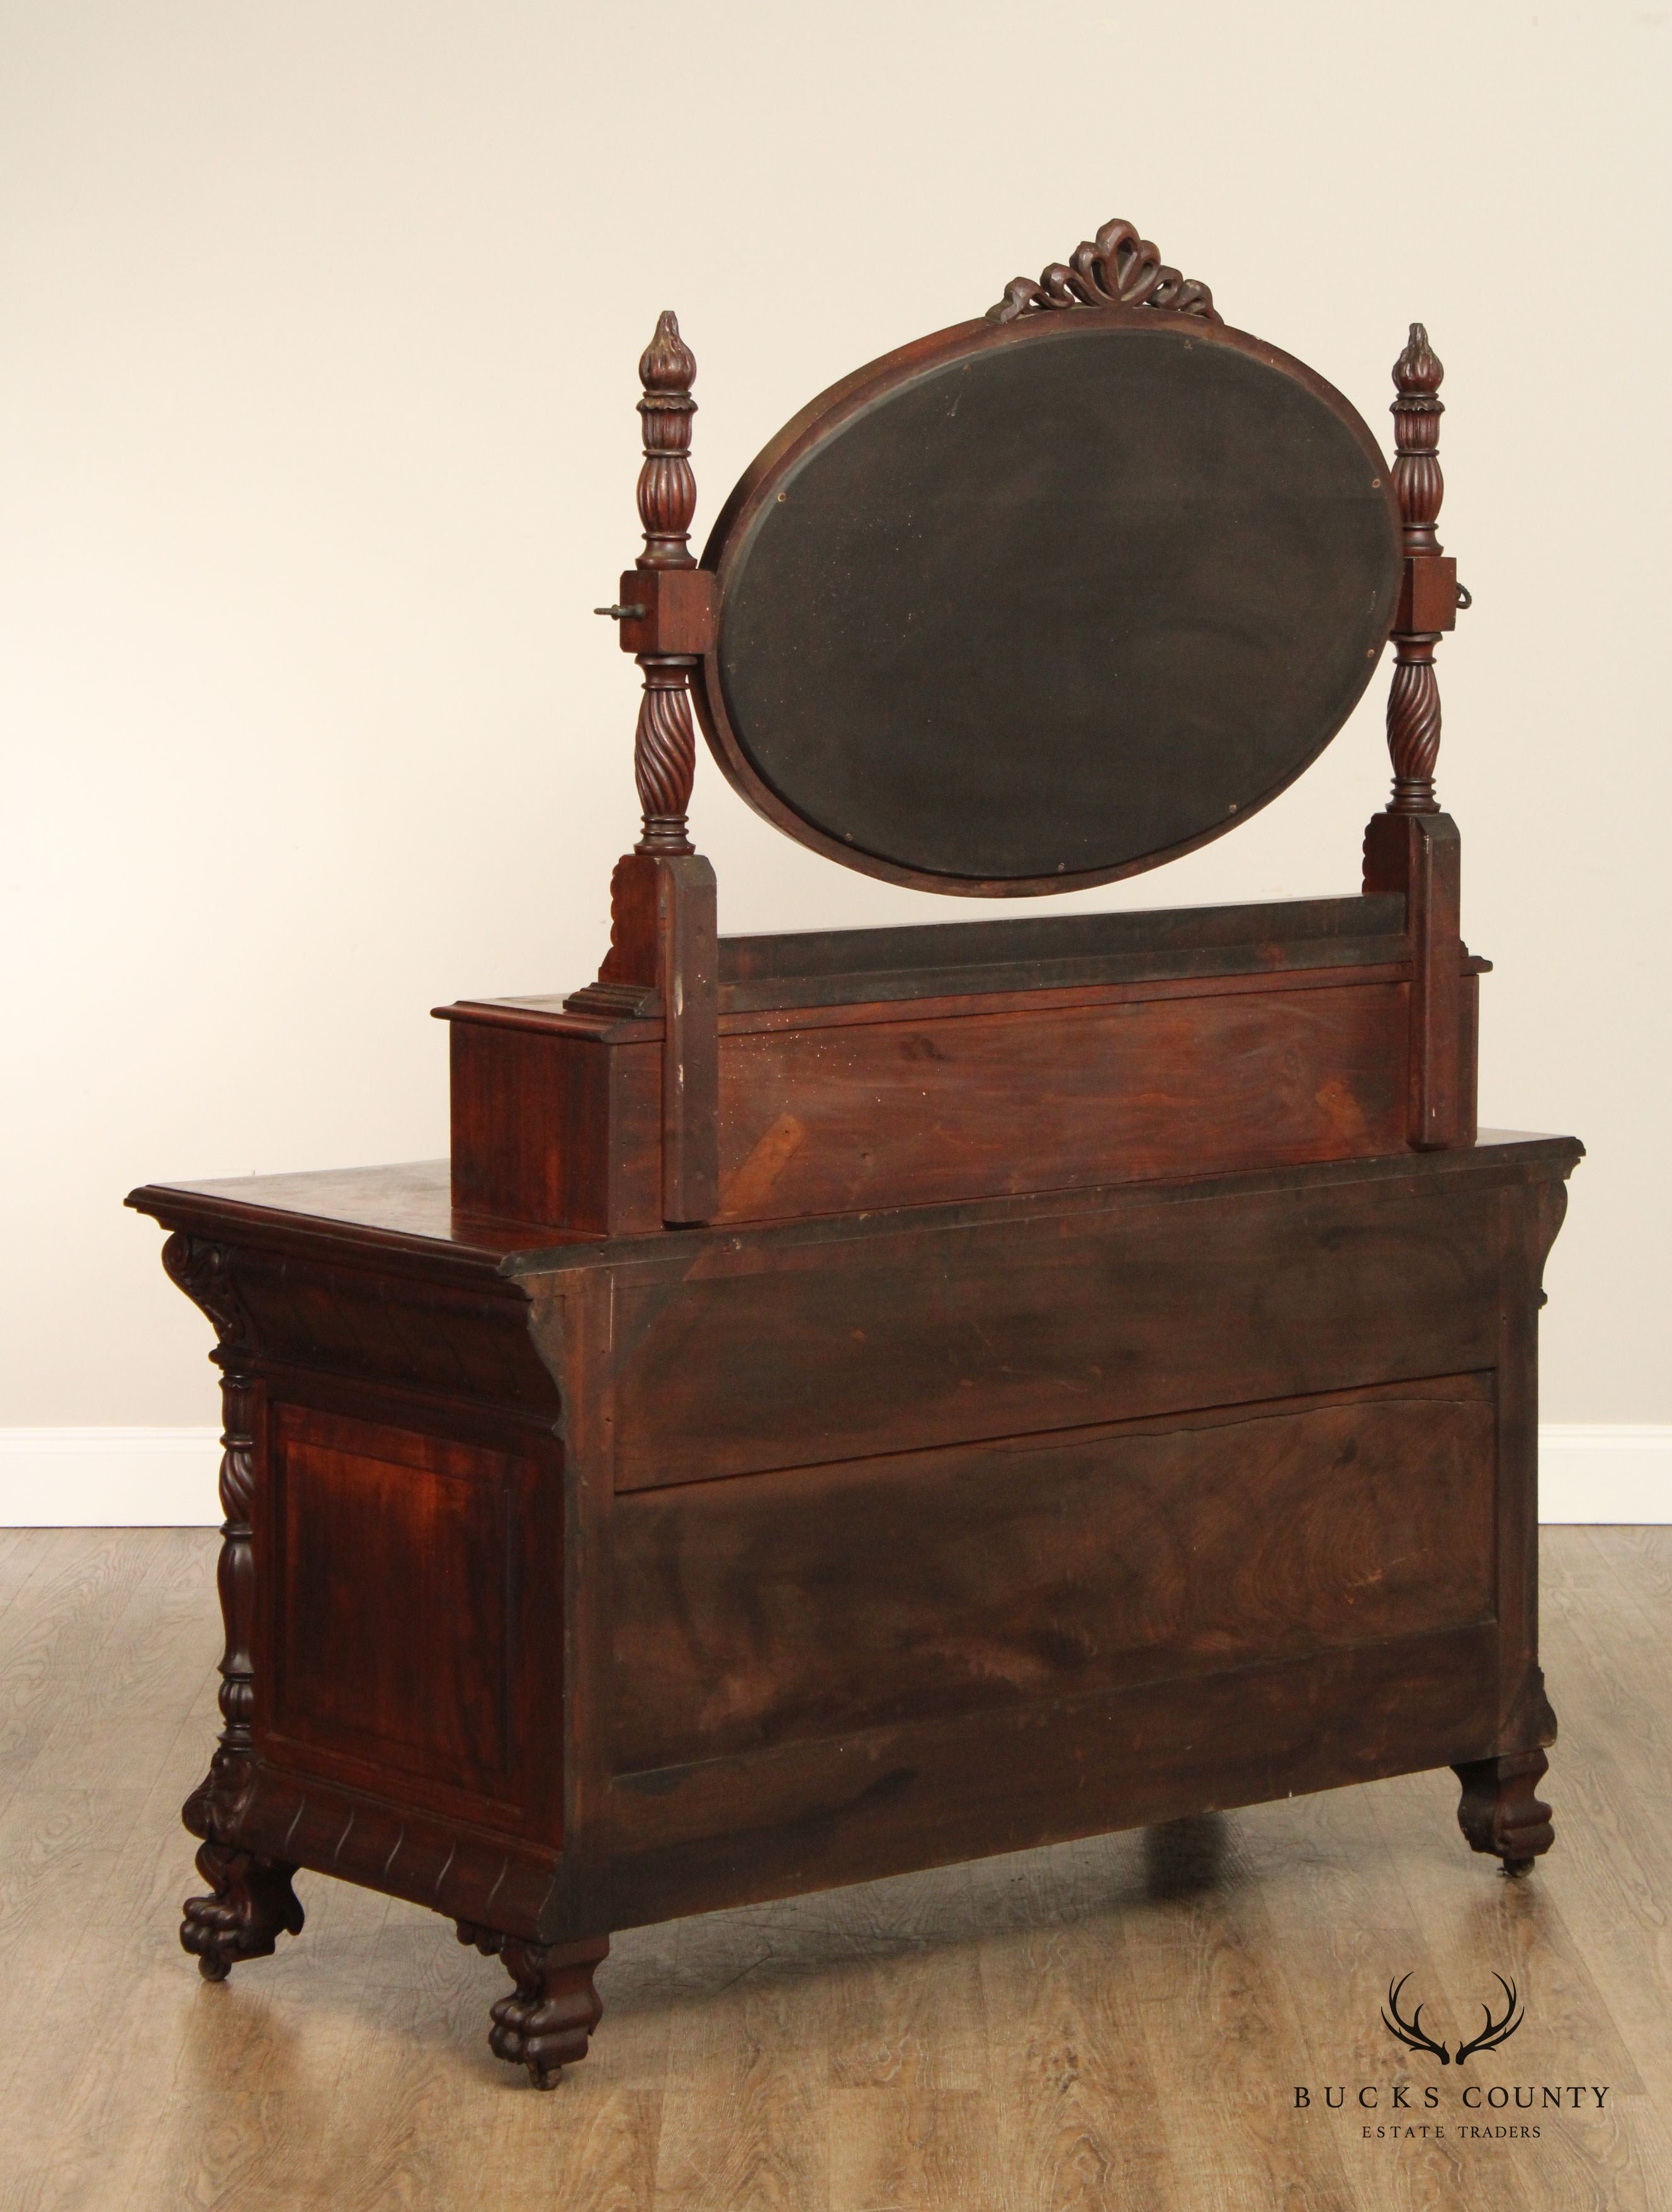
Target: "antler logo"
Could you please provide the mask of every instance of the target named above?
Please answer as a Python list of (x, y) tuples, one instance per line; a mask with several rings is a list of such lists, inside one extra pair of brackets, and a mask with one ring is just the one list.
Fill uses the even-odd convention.
[[(1438, 2057), (1443, 2066), (1455, 2063), (1446, 2043), (1435, 2041), (1421, 2028), (1422, 2006), (1419, 2004), (1412, 2019), (1406, 2021), (1399, 2011), (1400, 1993), (1411, 1977), (1408, 1972), (1390, 1985), (1388, 2002), (1381, 2017), (1390, 2033), (1413, 2051), (1424, 2051)], [(1461, 2066), (1475, 2052), (1497, 2047), (1516, 2032), (1524, 2018), (1515, 1984), (1499, 1974), (1495, 1976), (1508, 2002), (1502, 2019), (1494, 2021), (1490, 2005), (1482, 2005), (1487, 2024), (1481, 2033), (1468, 2041), (1460, 2041), (1454, 2059)]]
[(1439, 2058), (1443, 2066), (1452, 2063), (1449, 2049), (1444, 2042), (1436, 2043), (1421, 2029), (1421, 2004), (1418, 2005), (1414, 2017), (1408, 2022), (1400, 2014), (1398, 2005), (1399, 1995), (1410, 1976), (1408, 1972), (1396, 1982), (1390, 1984), (1387, 2006), (1382, 2013), (1384, 2023), (1396, 2038), (1413, 2050), (1427, 2051)]
[(1487, 2024), (1481, 2033), (1468, 2042), (1460, 2044), (1457, 2054), (1457, 2063), (1460, 2065), (1475, 2051), (1497, 2047), (1515, 2033), (1524, 2017), (1524, 2011), (1518, 2012), (1518, 1999), (1515, 1985), (1500, 1975), (1495, 1975), (1508, 2002), (1502, 2021), (1493, 2022), (1490, 2005), (1482, 2004)]

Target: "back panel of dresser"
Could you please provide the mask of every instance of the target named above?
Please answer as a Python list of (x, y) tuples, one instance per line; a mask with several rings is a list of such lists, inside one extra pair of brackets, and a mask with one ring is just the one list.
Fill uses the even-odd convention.
[(1501, 1193), (1387, 1180), (1254, 1192), (1199, 1186), (1193, 1199), (742, 1243), (708, 1239), (688, 1270), (624, 1269), (614, 1289), (615, 1462), (611, 1832), (615, 1913), (623, 1923), (1172, 1816), (1440, 1761), (1489, 1735), (1498, 1689), (1494, 1621)]

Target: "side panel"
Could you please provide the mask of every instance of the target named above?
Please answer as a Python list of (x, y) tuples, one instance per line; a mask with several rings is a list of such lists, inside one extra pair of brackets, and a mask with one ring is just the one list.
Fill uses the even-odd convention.
[(424, 1801), (462, 1802), (492, 1825), (526, 1826), (530, 1812), (530, 1741), (536, 1729), (530, 1706), (541, 1677), (530, 1665), (525, 1599), (533, 1537), (541, 1519), (540, 1470), (532, 1460), (402, 1427), (280, 1402), (269, 1417), (269, 1668), (262, 1748), (270, 1755), (418, 1785)]
[(483, 1269), (348, 1262), (339, 1249), (329, 1259), (258, 1248), (231, 1248), (222, 1263), (259, 1381), (251, 1517), (254, 1760), (227, 1832), (246, 1847), (362, 1882), (471, 1922), (531, 1936), (548, 1905), (564, 1834), (566, 1480), (559, 1390), (532, 1340), (528, 1294)]

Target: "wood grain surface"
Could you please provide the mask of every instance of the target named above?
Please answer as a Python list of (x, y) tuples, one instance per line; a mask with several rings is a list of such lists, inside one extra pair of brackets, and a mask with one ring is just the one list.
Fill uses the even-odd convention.
[(813, 1214), (1397, 1152), (1404, 1127), (1402, 1048), (1408, 986), (1359, 980), (1338, 987), (1006, 1012), (968, 1019), (875, 1021), (816, 1032), (773, 1031), (722, 1039), (719, 1086), (720, 1200), (714, 1218), (726, 1222)]
[[(1561, 1712), (1560, 1839), (1533, 1881), (1509, 1884), (1458, 1846), (1450, 1777), (1422, 1775), (620, 1935), (598, 1978), (609, 2031), (551, 2097), (534, 2097), (487, 2052), (482, 2021), (505, 1975), (419, 1908), (305, 1873), (306, 1934), (211, 1988), (177, 1948), (174, 1909), (187, 1875), (176, 1814), (215, 1720), (214, 1537), (206, 1531), (31, 1531), (0, 1540), (0, 2196), (7, 2212), (168, 2212), (182, 2205), (255, 2211), (531, 2202), (571, 2212), (905, 2212), (1231, 2211), (1233, 2207), (1514, 2212), (1672, 2206), (1672, 1956), (1664, 1681), (1672, 1649), (1672, 1529), (1556, 1529), (1543, 1533), (1545, 1662)], [(1471, 2029), (1495, 1971), (1518, 1978), (1527, 2021), (1511, 2045), (1469, 2062), (1481, 2086), (1595, 2082), (1610, 2088), (1602, 2112), (1536, 2112), (1537, 2140), (1366, 2141), (1353, 2114), (1293, 2108), (1294, 2084), (1453, 2081), (1391, 2042), (1377, 2019), (1390, 1977), (1411, 1970), (1445, 2033)]]
[(1494, 1411), (1489, 1376), (1463, 1376), (1364, 1395), (1087, 1429), (634, 1492), (619, 1503), (615, 1524), (615, 1765), (622, 1773), (920, 1717), (933, 1718), (1113, 1688), (1489, 1619)]

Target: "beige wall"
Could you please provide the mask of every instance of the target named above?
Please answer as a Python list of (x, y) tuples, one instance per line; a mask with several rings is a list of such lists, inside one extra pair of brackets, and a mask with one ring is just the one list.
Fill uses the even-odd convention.
[[(1444, 656), (1443, 796), (1463, 826), (1467, 936), (1499, 964), (1485, 988), (1484, 1117), (1582, 1135), (1591, 1149), (1550, 1274), (1545, 1414), (1568, 1422), (1672, 1419), (1665, 1315), (1666, 613), (1665, 5), (1074, 4), (540, 5), (500, 0), (36, 0), (4, 13), (0, 461), (4, 497), (6, 1218), (1, 1425), (212, 1420), (205, 1328), (158, 1270), (155, 1231), (118, 1206), (134, 1181), (430, 1156), (445, 1148), (445, 1036), (427, 1010), (448, 997), (575, 986), (597, 965), (611, 859), (632, 838), (633, 672), (592, 613), (634, 550), (635, 361), (661, 307), (675, 306), (698, 356), (700, 531), (748, 457), (807, 397), (875, 352), (975, 312), (1112, 214), (1130, 215), (1240, 323), (1314, 363), (1384, 429), (1389, 365), (1416, 315), (1447, 362), (1445, 536), (1477, 602)], [(1247, 829), (1166, 872), (1077, 902), (1153, 905), (1351, 889), (1363, 818), (1384, 796), (1379, 679), (1365, 709), (1304, 782)], [(972, 908), (879, 885), (804, 854), (746, 813), (704, 760), (693, 813), (732, 930), (960, 917)]]

